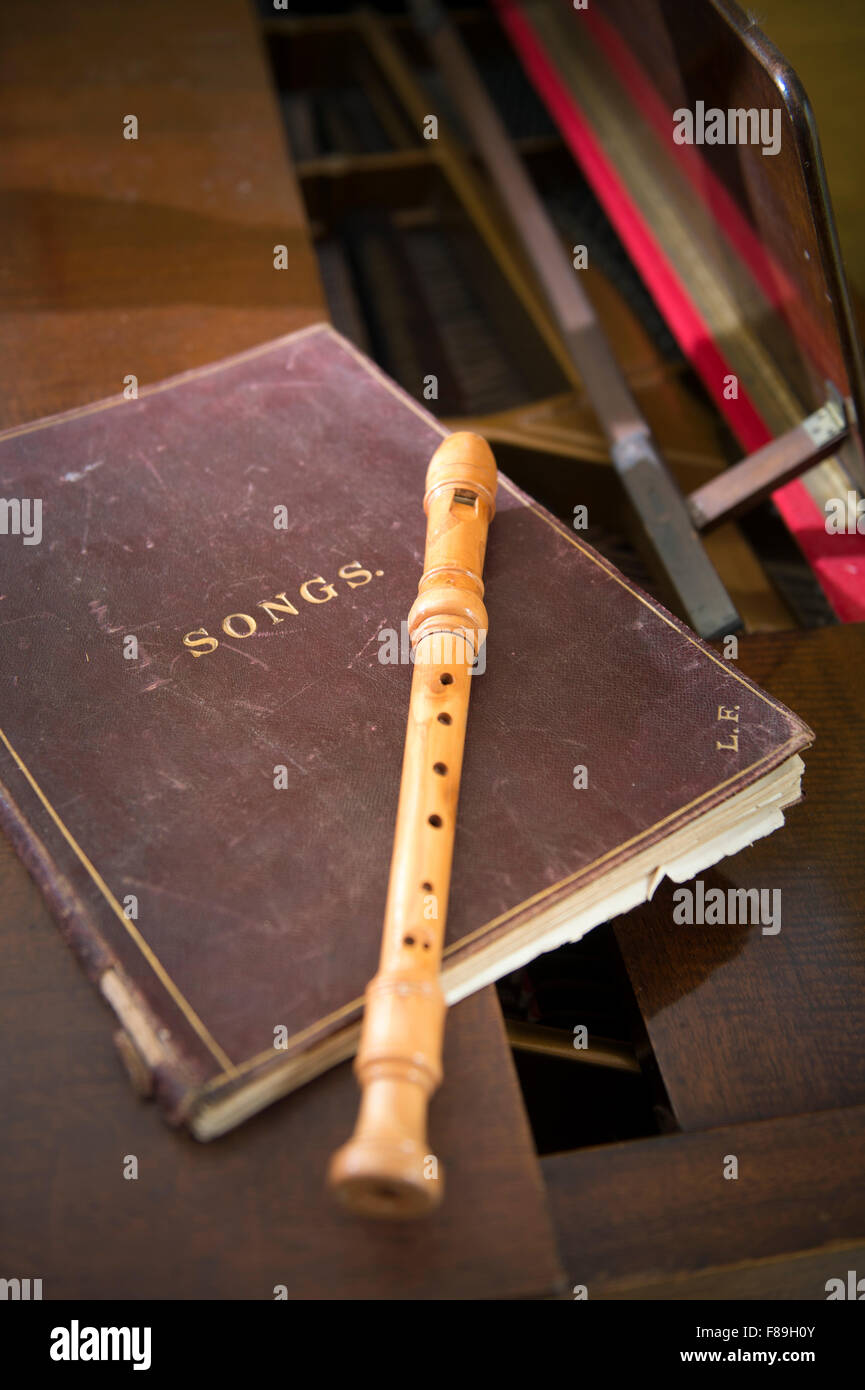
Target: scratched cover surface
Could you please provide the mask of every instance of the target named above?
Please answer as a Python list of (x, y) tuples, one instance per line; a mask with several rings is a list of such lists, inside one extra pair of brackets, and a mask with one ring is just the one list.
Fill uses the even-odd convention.
[[(173, 1119), (272, 1072), (359, 1018), (361, 995), (378, 957), (411, 674), (409, 665), (381, 663), (379, 633), (405, 621), (423, 565), (423, 474), (443, 429), (331, 329), (323, 325), (154, 387), (136, 400), (111, 400), (0, 435), (2, 497), (42, 500), (42, 539), (0, 534), (0, 817), (87, 970), (116, 1005), (118, 984), (159, 1100)], [(811, 740), (801, 721), (755, 688), (569, 531), (502, 478), (485, 571), (490, 619), (486, 672), (473, 682), (447, 938), (448, 956), (467, 954), (741, 788)], [(738, 708), (737, 724), (717, 724), (718, 707)], [(589, 787), (573, 789), (575, 765), (589, 769)]]

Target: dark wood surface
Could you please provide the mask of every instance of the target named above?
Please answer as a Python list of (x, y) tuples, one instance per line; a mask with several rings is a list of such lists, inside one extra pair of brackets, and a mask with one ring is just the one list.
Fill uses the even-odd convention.
[(767, 635), (739, 640), (739, 668), (796, 711), (814, 729), (815, 743), (805, 754), (804, 801), (788, 811), (785, 827), (701, 876), (706, 887), (780, 889), (782, 917), (778, 935), (764, 935), (760, 926), (688, 926), (673, 924), (673, 887), (665, 882), (650, 905), (622, 919), (615, 930), (676, 1119), (687, 1130), (865, 1103), (865, 759), (861, 741), (863, 692), (865, 688), (865, 625), (845, 625), (807, 632)]
[[(0, 117), (4, 230), (0, 254), (0, 356), (4, 376), (0, 428), (117, 393), (130, 372), (143, 385), (326, 318), (316, 264), (251, 6), (240, 0), (152, 0), (120, 8), (110, 0), (53, 8), (50, 18), (26, 0), (10, 0), (0, 15)], [(122, 138), (125, 116), (138, 117), (138, 140)], [(288, 269), (273, 268), (277, 244), (288, 249)]]
[[(346, 1064), (223, 1139), (204, 1147), (162, 1125), (154, 1109), (136, 1100), (113, 1049), (111, 1020), (59, 936), (37, 892), (5, 840), (0, 840), (0, 1029), (3, 1135), (0, 1151), (3, 1275), (43, 1278), (44, 1298), (273, 1298), (279, 1284), (294, 1298), (542, 1296), (558, 1288), (559, 1274), (539, 1173), (494, 992), (490, 988), (450, 1011), (446, 1052), (447, 1085), (432, 1107), (432, 1135), (447, 1171), (448, 1193), (443, 1211), (424, 1227), (369, 1227), (337, 1212), (322, 1190), (326, 1161), (354, 1124), (358, 1092)], [(44, 14), (23, 2), (4, 6), (0, 128), (3, 132), (6, 223), (0, 305), (5, 426), (116, 393), (130, 371), (144, 384), (326, 317), (313, 252), (250, 10), (242, 0), (155, 0), (119, 9), (106, 1)], [(122, 118), (139, 115), (140, 140), (122, 140)], [(287, 244), (289, 269), (273, 270), (273, 246)], [(138, 1180), (123, 1179), (126, 1155), (138, 1157)]]
[[(701, 876), (707, 886), (781, 888), (782, 922), (778, 936), (763, 936), (760, 927), (678, 926), (672, 920), (672, 887), (665, 883), (651, 905), (620, 918), (615, 930), (675, 1119), (684, 1132), (545, 1158), (542, 1167), (569, 1284), (587, 1284), (590, 1298), (826, 1299), (825, 1281), (861, 1266), (865, 1250), (865, 869), (862, 850), (865, 809), (865, 756), (861, 747), (862, 693), (865, 683), (865, 625), (741, 638), (738, 667), (808, 720), (817, 738), (805, 755), (804, 801), (789, 811), (785, 827)], [(738, 1159), (738, 1179), (724, 1179), (724, 1164), (730, 1154)]]
[[(4, 841), (0, 842), (0, 1045), (5, 1060), (0, 1085), (3, 1125), (0, 1164), (3, 1276), (42, 1277), (44, 1298), (271, 1299), (281, 1283), (292, 1299), (535, 1297), (555, 1293), (559, 1274), (540, 1178), (494, 993), (486, 990), (450, 1010), (446, 1039), (446, 1083), (431, 1107), (431, 1132), (445, 1168), (447, 1187), (443, 1209), (427, 1223), (367, 1224), (340, 1212), (323, 1188), (327, 1160), (351, 1132), (357, 1108), (357, 1086), (346, 1063), (220, 1140), (204, 1146), (164, 1126), (153, 1107), (137, 1100), (113, 1050), (111, 1022)], [(138, 1180), (123, 1177), (128, 1155), (138, 1159)]]
[[(541, 1161), (569, 1284), (587, 1284), (589, 1298), (788, 1298), (825, 1300), (825, 1281), (862, 1267), (865, 1227), (862, 1175), (865, 1164), (865, 1106), (720, 1128), (697, 1134), (677, 1134), (559, 1155)], [(723, 1177), (731, 1155), (738, 1159), (738, 1178)]]

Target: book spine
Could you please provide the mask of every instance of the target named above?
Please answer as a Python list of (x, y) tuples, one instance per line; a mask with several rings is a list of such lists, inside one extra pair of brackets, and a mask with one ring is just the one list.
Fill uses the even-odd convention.
[(0, 780), (0, 826), (43, 896), (64, 937), (93, 984), (112, 1009), (122, 1027), (114, 1040), (120, 1057), (138, 1095), (155, 1097), (170, 1123), (181, 1124), (201, 1084), (165, 1037), (166, 1029), (135, 988), (100, 931), (93, 910), (82, 900), (60, 863), (12, 795), (7, 784)]

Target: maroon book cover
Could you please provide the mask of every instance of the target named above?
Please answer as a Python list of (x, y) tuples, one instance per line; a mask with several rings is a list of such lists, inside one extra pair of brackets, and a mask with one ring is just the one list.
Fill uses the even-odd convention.
[[(326, 324), (144, 390), (138, 399), (115, 398), (0, 435), (0, 482), (7, 526), (0, 538), (0, 820), (51, 904), (63, 932), (121, 1022), (120, 1049), (142, 1089), (154, 1091), (172, 1121), (187, 1121), (201, 1137), (219, 1132), (353, 1051), (364, 986), (376, 970), (412, 670), (405, 658), (404, 624), (423, 567), (423, 474), (444, 429)], [(490, 624), (484, 672), (474, 679), (459, 812), (444, 974), (450, 1001), (567, 936), (567, 903), (780, 766), (812, 738), (808, 729), (503, 477), (484, 572)]]

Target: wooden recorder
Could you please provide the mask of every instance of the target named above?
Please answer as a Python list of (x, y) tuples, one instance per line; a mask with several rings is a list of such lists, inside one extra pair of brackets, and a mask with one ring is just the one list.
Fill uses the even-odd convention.
[(378, 972), (366, 989), (364, 1023), (354, 1068), (362, 1091), (356, 1132), (331, 1160), (328, 1181), (346, 1207), (367, 1216), (413, 1217), (434, 1209), (442, 1199), (443, 1181), (438, 1160), (427, 1150), (427, 1101), (441, 1082), (445, 1004), (439, 978), (443, 947), (472, 668), (485, 640), (487, 624), (482, 573), (489, 524), (494, 514), (497, 472), (492, 452), (481, 436), (461, 431), (446, 438), (434, 453), (427, 471), (424, 502), (427, 524), (424, 570), (408, 620), (414, 666), (395, 835)]

